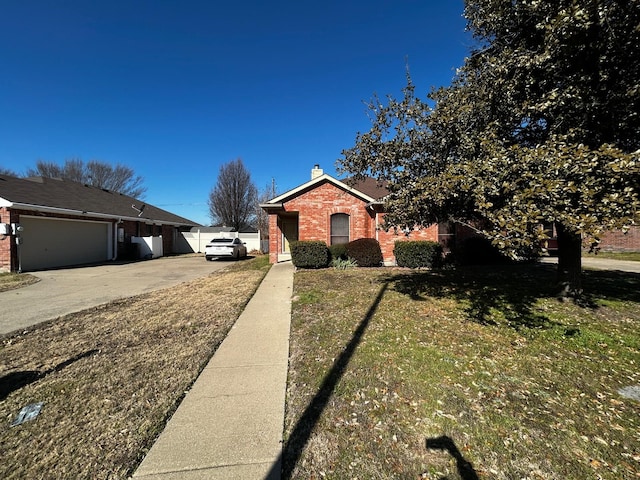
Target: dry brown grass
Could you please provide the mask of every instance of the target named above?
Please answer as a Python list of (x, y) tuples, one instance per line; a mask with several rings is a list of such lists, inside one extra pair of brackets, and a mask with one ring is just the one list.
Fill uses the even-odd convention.
[[(66, 316), (18, 335), (2, 338), (0, 349), (0, 479), (39, 478), (56, 479), (83, 478), (102, 479), (127, 478), (137, 466), (190, 386), (222, 341), (268, 270), (267, 258), (263, 257), (231, 266), (210, 276), (169, 289), (113, 302), (106, 305)], [(35, 420), (16, 427), (9, 426), (22, 407), (33, 402), (45, 402), (42, 411)]]
[(2, 292), (19, 288), (30, 285), (39, 281), (37, 277), (27, 274), (9, 273), (0, 273), (0, 292)]

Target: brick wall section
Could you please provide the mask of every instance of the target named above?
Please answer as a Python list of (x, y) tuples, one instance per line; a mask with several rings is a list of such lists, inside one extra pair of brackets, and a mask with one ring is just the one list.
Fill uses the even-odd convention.
[(395, 257), (393, 254), (393, 250), (397, 241), (429, 241), (438, 242), (438, 228), (436, 224), (429, 227), (420, 229), (416, 228), (410, 231), (408, 235), (404, 232), (399, 230), (391, 229), (389, 231), (379, 230), (377, 233), (377, 238), (380, 244), (385, 264), (395, 264)]
[(278, 218), (278, 214), (269, 214), (268, 218), (269, 226), (269, 257), (270, 263), (277, 263), (278, 257), (278, 253), (281, 252), (282, 246), (281, 242), (282, 240), (282, 233), (279, 227)]
[(284, 207), (286, 211), (299, 212), (298, 235), (300, 240), (320, 240), (330, 244), (330, 223), (331, 215), (338, 213), (344, 213), (350, 215), (350, 240), (372, 237), (375, 229), (373, 222), (373, 214), (366, 211), (366, 202), (341, 189), (330, 183), (324, 183), (304, 193), (285, 203)]
[[(4, 237), (0, 237), (0, 272), (4, 272), (11, 271), (12, 267), (12, 254), (15, 249), (13, 237), (9, 236)], [(0, 223), (12, 223), (10, 212), (3, 206), (0, 210)]]
[(163, 254), (168, 255), (174, 253), (174, 235), (175, 227), (167, 225), (163, 225), (161, 228), (162, 241), (163, 245)]
[(634, 227), (630, 228), (626, 234), (619, 230), (608, 232), (603, 235), (601, 240), (600, 247), (601, 251), (618, 252), (640, 252), (640, 229), (639, 225)]

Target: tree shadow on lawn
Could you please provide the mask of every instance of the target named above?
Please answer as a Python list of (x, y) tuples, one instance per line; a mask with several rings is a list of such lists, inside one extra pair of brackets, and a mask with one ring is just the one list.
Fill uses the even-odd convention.
[(52, 373), (59, 372), (74, 363), (82, 359), (94, 355), (100, 351), (93, 349), (74, 356), (47, 370), (42, 371), (34, 370), (13, 372), (1, 377), (0, 378), (0, 401), (4, 400), (13, 392), (39, 380)]
[(306, 408), (294, 427), (288, 439), (283, 447), (282, 454), (265, 479), (279, 478), (286, 480), (292, 478), (293, 472), (310, 438), (313, 431), (330, 400), (338, 384), (343, 376), (373, 317), (388, 287), (386, 281), (381, 287), (377, 295), (366, 314), (360, 322), (351, 339), (336, 359), (331, 369), (325, 377), (318, 391)]
[[(429, 298), (452, 298), (466, 305), (464, 310), (470, 320), (483, 325), (496, 325), (503, 322), (515, 330), (536, 328), (541, 329), (551, 328), (560, 324), (536, 309), (536, 300), (546, 298), (556, 298), (556, 266), (541, 264), (514, 264), (510, 265), (466, 267), (450, 270), (416, 271), (391, 275), (386, 279), (398, 292), (406, 295), (415, 301), (425, 301)], [(626, 301), (640, 302), (640, 274), (612, 271), (584, 270), (583, 275), (583, 286), (586, 293), (575, 303), (582, 308), (598, 309), (598, 300), (611, 299)]]
[[(445, 451), (451, 455), (456, 461), (456, 466), (459, 474), (462, 480), (479, 480), (477, 473), (470, 462), (466, 460), (451, 438), (444, 435), (440, 437), (426, 439), (425, 443), (427, 450), (438, 450)], [(446, 480), (445, 476), (440, 480)]]

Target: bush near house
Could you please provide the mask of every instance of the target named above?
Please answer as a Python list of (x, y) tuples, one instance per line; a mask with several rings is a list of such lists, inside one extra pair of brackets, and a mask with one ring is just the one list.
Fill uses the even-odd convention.
[(350, 242), (346, 244), (346, 252), (348, 257), (354, 259), (359, 267), (378, 267), (383, 263), (383, 258), (380, 245), (378, 241), (371, 238), (362, 238)]
[(346, 244), (334, 244), (329, 247), (330, 256), (332, 261), (337, 260), (347, 260), (348, 259), (346, 248)]
[(324, 241), (299, 241), (290, 243), (291, 257), (293, 265), (299, 268), (306, 268), (311, 269), (324, 268), (329, 265), (330, 259), (329, 249)]
[(443, 252), (442, 247), (438, 242), (428, 241), (396, 241), (393, 252), (396, 259), (397, 265), (402, 267), (417, 268), (425, 267), (430, 268), (435, 268), (440, 266), (442, 262), (442, 256)]

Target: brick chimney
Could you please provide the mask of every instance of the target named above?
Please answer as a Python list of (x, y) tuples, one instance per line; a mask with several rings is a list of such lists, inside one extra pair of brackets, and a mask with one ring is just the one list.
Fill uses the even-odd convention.
[(315, 164), (312, 170), (311, 171), (311, 178), (312, 180), (323, 175), (324, 171), (320, 168), (319, 164)]

